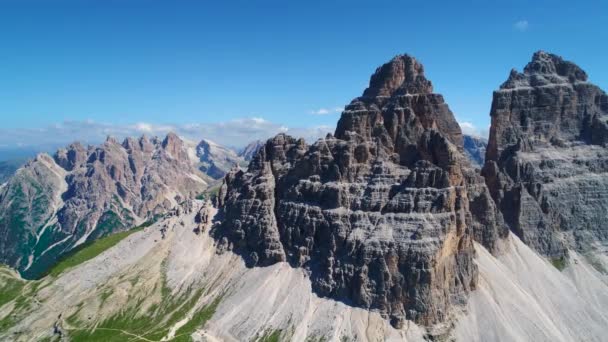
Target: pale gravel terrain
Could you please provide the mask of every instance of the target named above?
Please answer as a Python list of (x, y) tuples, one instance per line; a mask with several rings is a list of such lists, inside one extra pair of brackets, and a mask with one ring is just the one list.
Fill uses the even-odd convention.
[[(312, 292), (311, 282), (303, 270), (290, 267), (287, 263), (278, 263), (268, 267), (247, 268), (240, 257), (231, 253), (216, 254), (213, 239), (208, 235), (209, 227), (200, 236), (192, 233), (195, 210), (190, 214), (170, 217), (141, 232), (135, 233), (106, 252), (68, 272), (39, 292), (36, 298), (39, 303), (33, 314), (23, 319), (18, 329), (31, 328), (30, 339), (45, 337), (61, 312), (65, 317), (74, 312), (78, 303), (86, 301), (83, 311), (86, 315), (110, 316), (126, 304), (129, 282), (120, 282), (121, 276), (139, 274), (138, 282), (135, 286), (142, 289), (151, 288), (160, 279), (162, 272), (166, 272), (168, 285), (177, 293), (190, 285), (208, 289), (193, 309), (170, 330), (167, 340), (190, 318), (194, 311), (221, 297), (220, 303), (210, 321), (192, 337), (197, 341), (249, 341), (275, 330), (288, 331), (291, 341), (304, 341), (308, 338), (325, 338), (329, 341), (339, 341), (346, 337), (356, 341), (423, 341), (425, 329), (408, 321), (403, 330), (396, 330), (379, 314), (320, 297)], [(478, 244), (476, 261), (480, 270), (480, 283), (469, 299), (466, 309), (456, 314), (458, 318), (453, 333), (457, 341), (601, 341), (608, 328), (608, 279), (589, 265), (585, 257), (573, 253), (569, 266), (562, 273), (511, 234), (502, 247), (502, 255), (496, 258)], [(115, 295), (99, 310), (97, 298), (103, 286), (115, 288)], [(159, 228), (167, 225), (167, 238), (161, 239)], [(154, 301), (158, 295), (151, 294), (147, 300)], [(195, 201), (197, 207), (202, 205), (202, 201)]]
[(511, 234), (507, 240), (506, 253), (496, 258), (479, 245), (475, 246), (478, 253), (476, 260), (480, 270), (480, 279), (479, 288), (470, 296), (466, 314), (458, 321), (454, 334), (459, 341), (605, 341), (608, 333), (608, 278), (590, 266), (585, 258), (572, 251), (570, 264), (561, 272)]

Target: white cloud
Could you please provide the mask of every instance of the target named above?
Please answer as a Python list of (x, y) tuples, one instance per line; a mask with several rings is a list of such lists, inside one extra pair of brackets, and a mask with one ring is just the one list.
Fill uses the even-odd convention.
[(151, 124), (140, 122), (142, 123), (136, 123), (134, 126), (135, 129), (142, 132), (151, 133), (153, 130), (153, 128)]
[(521, 32), (527, 31), (529, 27), (529, 22), (526, 20), (519, 20), (513, 24), (513, 27), (517, 30)]
[(487, 139), (489, 135), (489, 125), (487, 128), (483, 129), (478, 128), (477, 126), (470, 122), (466, 121), (460, 121), (459, 124), (461, 128), (463, 134)]
[(345, 109), (342, 107), (335, 107), (333, 108), (321, 108), (317, 110), (310, 111), (310, 114), (315, 115), (326, 115), (340, 113)]
[(112, 136), (118, 139), (122, 139), (126, 137), (135, 137), (143, 135), (164, 137), (170, 131), (190, 140), (197, 141), (206, 138), (226, 146), (237, 147), (243, 146), (254, 140), (265, 140), (279, 133), (286, 133), (296, 137), (302, 137), (311, 142), (333, 131), (333, 127), (326, 126), (306, 127), (291, 127), (271, 122), (260, 117), (252, 117), (250, 118), (241, 118), (223, 122), (207, 123), (167, 124), (156, 124), (144, 122), (122, 125), (97, 122), (91, 120), (79, 121), (65, 121), (40, 128), (6, 129), (0, 129), (0, 147), (29, 147), (43, 151), (49, 151), (61, 146), (64, 146), (74, 141), (79, 141), (85, 144), (97, 144), (104, 141), (107, 136)]

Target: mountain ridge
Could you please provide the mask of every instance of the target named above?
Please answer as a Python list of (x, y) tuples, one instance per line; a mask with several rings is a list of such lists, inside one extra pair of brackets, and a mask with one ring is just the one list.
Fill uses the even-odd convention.
[(171, 133), (162, 139), (142, 137), (138, 139), (127, 138), (121, 143), (110, 136), (102, 145), (85, 147), (76, 142), (63, 149), (59, 149), (53, 157), (45, 154), (40, 154), (18, 171), (7, 183), (0, 194), (0, 206), (1, 258), (4, 262), (17, 268), (26, 276), (35, 277), (42, 273), (62, 254), (82, 243), (111, 233), (128, 229), (169, 209), (184, 199), (191, 198), (203, 192), (206, 183), (189, 161), (183, 141)]
[[(521, 73), (514, 70), (493, 95), (490, 134), (482, 170), (474, 167), (462, 132), (443, 96), (435, 93), (421, 63), (409, 55), (398, 55), (375, 70), (366, 89), (346, 106), (333, 133), (312, 143), (280, 133), (257, 148), (245, 148), (240, 156), (234, 151), (209, 160), (206, 170), (231, 164), (217, 195), (217, 208), (188, 194), (160, 210), (157, 222), (131, 234), (98, 255), (37, 281), (27, 282), (0, 268), (0, 289), (17, 286), (15, 298), (0, 304), (0, 336), (23, 340), (63, 337), (84, 341), (129, 338), (152, 340), (240, 341), (247, 340), (370, 340), (447, 341), (527, 340), (542, 341), (602, 340), (606, 334), (608, 298), (608, 242), (605, 225), (608, 212), (608, 95), (591, 83), (583, 69), (553, 54), (538, 51)], [(42, 207), (42, 214), (21, 221), (54, 224), (45, 218), (69, 199), (71, 184), (97, 178), (76, 177), (72, 174), (103, 174), (93, 184), (104, 184), (104, 179), (121, 180), (133, 166), (117, 167), (126, 155), (116, 151), (158, 151), (156, 163), (145, 167), (146, 172), (175, 168), (175, 173), (150, 175), (178, 180), (200, 170), (201, 155), (209, 156), (219, 149), (210, 142), (192, 144), (170, 135), (149, 145), (133, 139), (121, 143), (109, 138), (104, 146), (90, 149), (76, 144), (52, 157), (43, 154), (17, 172), (15, 183), (0, 190), (0, 204), (10, 204), (19, 183), (28, 209)], [(243, 158), (256, 149), (246, 171), (231, 161), (233, 156)], [(38, 194), (42, 192), (45, 205), (33, 205)], [(39, 239), (44, 231), (33, 226)], [(80, 205), (89, 201), (76, 196)], [(117, 193), (128, 200), (128, 192)]]

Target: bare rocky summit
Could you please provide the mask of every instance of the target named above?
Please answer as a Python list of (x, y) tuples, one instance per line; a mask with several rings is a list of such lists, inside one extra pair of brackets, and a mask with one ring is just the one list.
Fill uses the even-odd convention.
[(56, 262), (60, 256), (81, 244), (115, 232), (125, 230), (166, 211), (181, 202), (202, 192), (206, 186), (201, 174), (192, 164), (183, 140), (171, 133), (163, 140), (155, 138), (126, 139), (121, 143), (110, 137), (102, 145), (85, 147), (77, 142), (59, 151), (52, 157), (42, 153), (22, 167), (0, 190), (0, 261), (16, 268), (26, 277), (37, 277)]
[(608, 239), (607, 223), (608, 214), (608, 95), (589, 81), (586, 73), (576, 65), (555, 55), (540, 51), (535, 54), (522, 73), (513, 70), (508, 79), (494, 94), (491, 113), (492, 122), (485, 164), (483, 171), (487, 184), (509, 227), (526, 243), (542, 254), (554, 258), (563, 258), (571, 248), (586, 254), (594, 250), (605, 250)]
[(468, 292), (475, 288), (477, 281), (477, 268), (474, 263), (473, 237), (477, 236), (491, 249), (499, 236), (498, 215), (482, 178), (475, 173), (463, 153), (463, 140), (460, 128), (442, 96), (432, 92), (431, 82), (425, 78), (422, 65), (409, 55), (400, 55), (376, 70), (362, 96), (355, 99), (346, 107), (338, 123), (335, 133), (310, 145), (283, 134), (269, 140), (253, 159), (247, 171), (235, 170), (228, 174), (220, 191), (220, 219), (213, 231), (222, 249), (230, 249), (242, 254), (250, 266), (263, 266), (285, 261), (310, 271), (313, 288), (319, 295), (341, 300), (356, 306), (377, 310), (391, 319), (393, 325), (399, 327), (407, 318), (427, 325), (446, 321), (454, 304), (465, 303)]

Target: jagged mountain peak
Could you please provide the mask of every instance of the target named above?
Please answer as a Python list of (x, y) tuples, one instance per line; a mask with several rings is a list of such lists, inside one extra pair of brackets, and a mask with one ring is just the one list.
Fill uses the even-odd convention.
[(390, 97), (395, 95), (418, 94), (427, 94), (432, 93), (433, 89), (430, 81), (425, 78), (423, 65), (410, 55), (404, 54), (393, 57), (392, 60), (376, 69), (375, 73), (371, 76), (369, 86), (363, 93), (363, 97), (374, 97), (383, 96)]
[(608, 122), (608, 97), (605, 92), (595, 85), (587, 81), (587, 74), (575, 64), (553, 54), (540, 51), (534, 54), (531, 61), (524, 69), (523, 73), (512, 71), (507, 81), (495, 92), (491, 112), (492, 122), (486, 159), (498, 159), (506, 146), (518, 144), (521, 151), (529, 151), (539, 147), (587, 143), (598, 145), (608, 144)]
[(335, 133), (336, 138), (345, 140), (352, 139), (353, 133), (366, 140), (378, 140), (388, 154), (397, 153), (401, 160), (411, 159), (412, 155), (407, 150), (418, 141), (425, 131), (431, 129), (439, 131), (453, 144), (462, 149), (462, 132), (453, 114), (444, 100), (443, 96), (432, 92), (431, 82), (425, 78), (422, 64), (409, 55), (400, 55), (378, 68), (371, 78), (370, 87), (364, 91), (364, 95), (353, 100), (344, 110), (337, 125)]
[(538, 51), (533, 54), (531, 61), (524, 67), (524, 71), (520, 73), (516, 69), (512, 69), (508, 79), (500, 87), (501, 90), (506, 89), (513, 89), (540, 86), (557, 85), (569, 85), (579, 82), (587, 82), (588, 77), (585, 71), (572, 62), (568, 61), (557, 55), (543, 51)]
[[(358, 97), (346, 107), (337, 125), (335, 137), (329, 136), (310, 145), (285, 134), (275, 135), (255, 156), (246, 172), (236, 169), (227, 175), (218, 195), (221, 219), (213, 230), (221, 249), (233, 250), (242, 255), (249, 266), (267, 266), (284, 261), (311, 271), (312, 290), (322, 296), (346, 301), (360, 307), (378, 309), (396, 327), (401, 327), (407, 319), (429, 325), (446, 321), (456, 298), (464, 299), (477, 282), (477, 270), (472, 260), (474, 254), (472, 242), (474, 232), (482, 227), (488, 231), (481, 239), (491, 247), (498, 233), (495, 222), (488, 220), (482, 225), (476, 223), (475, 215), (491, 213), (495, 210), (483, 183), (461, 153), (462, 135), (456, 120), (440, 95), (431, 93), (430, 82), (424, 78), (422, 65), (409, 56), (398, 56), (377, 70), (366, 93), (375, 97)], [(469, 200), (477, 207), (474, 215), (469, 210)], [(408, 92), (416, 87), (416, 95), (397, 96)], [(396, 95), (387, 98), (384, 93)]]
[(606, 181), (608, 150), (608, 97), (604, 91), (587, 81), (587, 76), (582, 69), (556, 55), (540, 51), (535, 54), (522, 73), (512, 72), (507, 82), (494, 92), (491, 113), (492, 122), (483, 174), (497, 204), (501, 209), (507, 224), (522, 240), (542, 254), (555, 259), (567, 258), (570, 249), (592, 253), (603, 245), (608, 245), (602, 226), (608, 218), (608, 185)]
[(531, 62), (524, 67), (524, 72), (528, 74), (556, 74), (567, 78), (572, 81), (587, 81), (588, 76), (581, 68), (572, 62), (564, 60), (561, 56), (543, 51), (538, 51), (533, 54)]
[(202, 173), (198, 172), (191, 161), (183, 141), (174, 134), (168, 134), (164, 141), (128, 138), (122, 144), (112, 137), (97, 146), (84, 147), (79, 142), (60, 149), (53, 156), (39, 155), (16, 173), (0, 191), (0, 260), (20, 270), (25, 277), (37, 277), (62, 255), (80, 244), (109, 234), (128, 229), (135, 224), (172, 208), (184, 199), (193, 198), (203, 192), (207, 185)]

